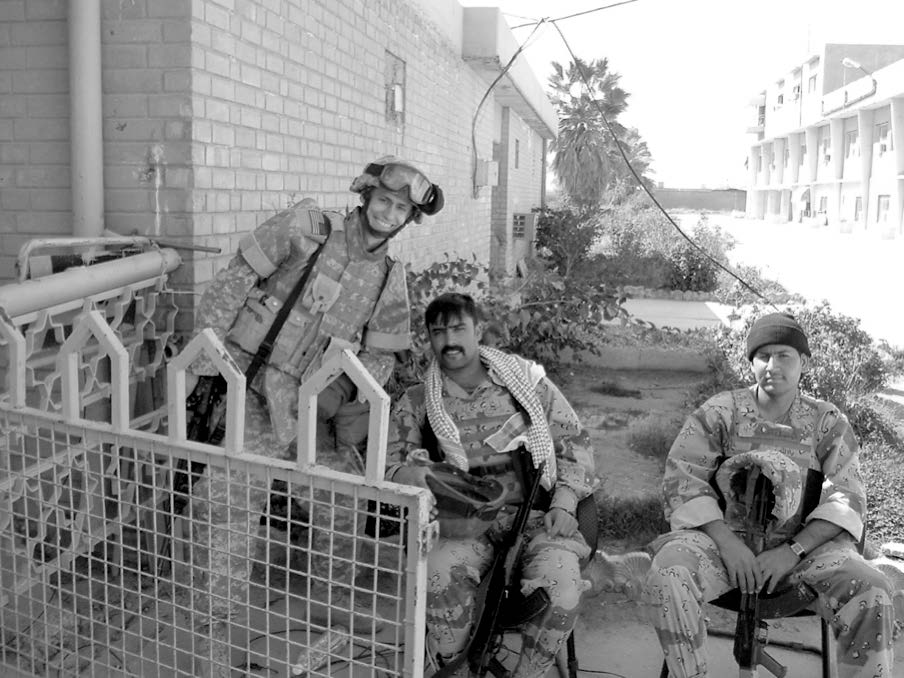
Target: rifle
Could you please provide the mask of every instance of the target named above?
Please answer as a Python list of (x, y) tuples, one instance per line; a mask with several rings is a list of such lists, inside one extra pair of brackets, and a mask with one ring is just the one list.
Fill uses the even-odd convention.
[[(786, 669), (763, 649), (767, 641), (765, 623), (760, 618), (760, 605), (759, 592), (741, 594), (734, 639), (733, 654), (741, 670), (756, 671), (756, 666), (761, 665), (774, 675), (780, 677), (785, 675)], [(745, 526), (745, 543), (755, 555), (761, 553), (765, 546), (765, 536), (774, 502), (771, 481), (761, 471), (757, 465), (748, 470), (745, 498), (746, 513)]]
[[(225, 422), (227, 382), (221, 375), (199, 377), (198, 384), (186, 400), (186, 406), (190, 413), (187, 422), (186, 437), (190, 440), (219, 446), (225, 436)], [(317, 259), (324, 247), (322, 243), (308, 259), (304, 270), (280, 308), (245, 372), (246, 388), (250, 387), (261, 367), (265, 365), (271, 353), (277, 337), (288, 316), (301, 294)], [(204, 471), (205, 464), (191, 461), (189, 473), (189, 463), (181, 458), (177, 465), (177, 471), (173, 482), (175, 494), (173, 505), (175, 511), (180, 512), (187, 503), (193, 485)]]
[[(504, 669), (494, 656), (498, 638), (501, 634), (500, 622), (503, 617), (503, 609), (507, 601), (520, 592), (520, 584), (516, 580), (517, 568), (524, 545), (525, 532), (530, 513), (539, 493), (543, 467), (526, 474), (530, 481), (529, 492), (520, 506), (513, 523), (502, 542), (497, 546), (491, 568), (481, 581), (477, 591), (477, 601), (480, 606), (480, 616), (473, 628), (466, 647), (458, 657), (435, 673), (433, 678), (448, 678), (467, 660), (471, 672), (483, 677), (488, 669), (496, 675), (504, 675)], [(530, 596), (525, 606), (535, 610), (539, 604), (543, 608), (549, 599), (546, 589), (538, 588)], [(529, 452), (522, 449), (523, 468), (532, 469), (532, 462)]]

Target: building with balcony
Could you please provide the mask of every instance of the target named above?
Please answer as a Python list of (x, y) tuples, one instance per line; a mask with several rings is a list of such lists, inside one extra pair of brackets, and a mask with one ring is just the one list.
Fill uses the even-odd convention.
[(904, 45), (874, 45), (830, 43), (772, 83), (750, 100), (748, 175), (747, 217), (778, 222), (799, 222), (825, 226), (845, 232), (861, 231), (887, 238), (904, 236)]

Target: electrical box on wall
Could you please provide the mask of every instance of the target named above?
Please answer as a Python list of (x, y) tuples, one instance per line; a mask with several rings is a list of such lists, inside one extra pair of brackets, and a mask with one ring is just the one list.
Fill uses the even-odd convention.
[(478, 159), (476, 171), (476, 185), (481, 186), (498, 186), (499, 167), (498, 162)]

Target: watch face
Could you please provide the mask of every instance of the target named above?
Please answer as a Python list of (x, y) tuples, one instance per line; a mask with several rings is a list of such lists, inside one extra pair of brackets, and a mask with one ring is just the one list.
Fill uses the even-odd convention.
[(805, 549), (798, 543), (792, 540), (789, 544), (792, 551), (794, 553), (801, 558), (806, 554)]

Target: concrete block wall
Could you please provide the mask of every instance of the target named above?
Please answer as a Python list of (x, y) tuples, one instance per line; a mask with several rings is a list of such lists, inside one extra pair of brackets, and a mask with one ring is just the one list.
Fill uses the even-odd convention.
[(15, 259), (21, 245), (31, 239), (71, 234), (71, 206), (69, 161), (68, 78), (66, 4), (65, 0), (47, 1), (8, 0), (0, 3), (0, 282), (15, 278)]

